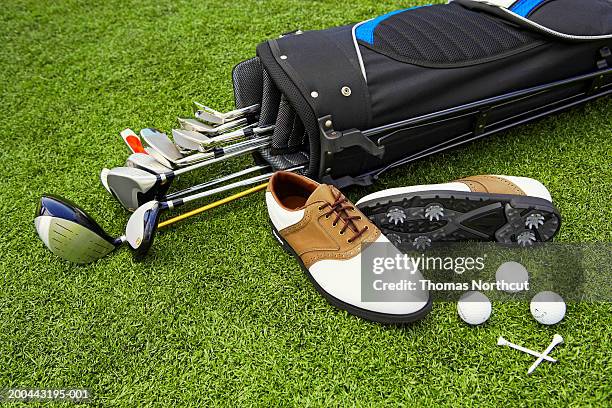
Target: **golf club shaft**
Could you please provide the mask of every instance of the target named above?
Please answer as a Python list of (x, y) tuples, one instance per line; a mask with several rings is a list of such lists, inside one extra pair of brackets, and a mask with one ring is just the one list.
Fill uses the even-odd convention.
[(201, 213), (206, 211), (236, 200), (266, 188), (269, 183), (265, 183), (241, 192), (209, 204), (186, 213), (169, 219), (158, 224), (158, 228), (163, 228), (174, 224), (178, 222)]
[[(180, 221), (196, 215), (208, 210), (215, 208), (243, 197), (264, 189), (267, 187), (268, 183), (264, 183), (259, 185), (217, 201), (175, 217), (169, 219), (158, 224), (158, 228), (164, 228)], [(210, 191), (206, 196), (214, 194), (218, 192), (222, 189), (225, 191), (239, 186), (237, 186), (228, 185), (223, 188)], [(289, 171), (298, 171), (304, 169), (304, 165), (286, 170)], [(269, 180), (273, 173), (265, 175)], [(193, 199), (197, 199), (194, 195)], [(259, 176), (258, 179), (263, 176)], [(252, 181), (255, 183), (258, 181)], [(255, 178), (249, 179), (254, 180)]]
[(179, 169), (175, 171), (167, 173), (164, 176), (170, 179), (181, 174), (219, 162), (250, 153), (268, 145), (270, 142), (270, 137), (263, 138), (250, 140), (249, 143), (242, 142), (238, 144), (229, 146), (228, 148), (224, 148), (221, 153), (209, 153), (207, 157), (212, 159), (202, 161)]
[[(234, 144), (220, 147), (213, 144), (200, 144), (201, 147), (208, 146), (210, 147), (207, 149), (202, 149), (200, 153), (195, 153), (178, 160), (176, 162), (179, 166), (184, 165), (189, 165), (212, 159), (242, 148), (264, 140), (263, 138), (255, 138), (241, 141)], [(259, 128), (255, 130), (251, 129), (241, 129), (240, 134), (240, 138), (247, 136), (258, 135), (262, 135), (275, 128), (273, 127)], [(224, 135), (222, 139), (215, 140), (215, 138), (210, 138), (215, 142), (229, 140), (238, 138), (238, 133)], [(233, 137), (225, 137), (230, 135)]]
[(261, 135), (274, 130), (275, 126), (271, 126), (262, 128), (251, 126), (221, 135), (213, 137), (215, 143), (219, 142), (223, 142), (241, 137), (256, 135)]
[(217, 185), (233, 179), (247, 175), (255, 172), (260, 171), (270, 170), (272, 168), (267, 165), (262, 165), (260, 166), (254, 166), (210, 181), (190, 187), (180, 191), (170, 194), (165, 197), (166, 200), (171, 200)]
[[(271, 172), (263, 175), (256, 176), (242, 180), (216, 188), (198, 193), (193, 195), (177, 199), (166, 201), (163, 203), (170, 209), (180, 206), (189, 202), (234, 189), (240, 187), (244, 187), (264, 181), (268, 180), (275, 173)], [(305, 166), (299, 166), (286, 170), (289, 171), (295, 171), (303, 169)]]

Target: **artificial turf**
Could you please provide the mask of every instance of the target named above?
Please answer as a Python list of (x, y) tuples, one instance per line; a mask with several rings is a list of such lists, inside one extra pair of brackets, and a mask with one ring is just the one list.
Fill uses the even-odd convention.
[[(136, 263), (125, 248), (89, 266), (72, 266), (49, 253), (34, 232), (33, 215), (41, 193), (58, 193), (87, 209), (106, 229), (119, 236), (128, 216), (97, 182), (100, 168), (122, 165), (127, 153), (117, 133), (125, 127), (171, 129), (178, 115), (190, 115), (190, 101), (198, 100), (223, 110), (232, 109), (231, 67), (254, 54), (256, 43), (295, 29), (315, 29), (349, 23), (422, 2), (362, 1), (157, 1), (7, 1), (0, 11), (0, 96), (3, 118), (0, 128), (0, 206), (3, 215), (0, 225), (0, 388), (89, 388), (95, 405), (139, 406), (166, 405), (375, 405), (524, 406), (611, 405), (611, 303), (570, 303), (565, 321), (552, 328), (542, 327), (530, 317), (527, 302), (496, 304), (490, 322), (475, 329), (459, 322), (454, 303), (436, 303), (428, 318), (408, 328), (391, 328), (369, 323), (334, 309), (315, 291), (294, 260), (278, 246), (269, 231), (262, 193), (193, 218), (159, 235), (146, 262)], [(475, 174), (510, 174), (537, 178), (547, 185), (564, 219), (558, 242), (609, 242), (612, 237), (612, 139), (612, 102), (608, 99), (394, 170), (372, 187), (346, 190), (351, 200), (381, 188), (445, 181)], [(530, 377), (525, 374), (533, 358), (496, 346), (497, 336), (543, 351), (555, 332), (563, 335), (567, 343), (554, 351), (558, 365), (544, 364)], [(219, 172), (237, 169), (250, 161), (246, 160), (184, 177), (179, 184), (186, 185)]]

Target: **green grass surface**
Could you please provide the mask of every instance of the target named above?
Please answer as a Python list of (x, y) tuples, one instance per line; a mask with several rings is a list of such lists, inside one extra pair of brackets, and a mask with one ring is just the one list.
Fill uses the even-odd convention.
[[(57, 193), (78, 203), (114, 234), (120, 235), (128, 216), (97, 182), (100, 168), (122, 165), (127, 153), (117, 134), (121, 129), (153, 126), (169, 130), (179, 115), (190, 115), (190, 101), (197, 99), (223, 110), (232, 108), (231, 67), (253, 55), (257, 43), (296, 28), (315, 29), (363, 20), (399, 7), (398, 2), (266, 1), (108, 1), (97, 3), (81, 1), (7, 1), (0, 10), (0, 98), (3, 119), (0, 125), (0, 207), (3, 211), (0, 226), (0, 387), (89, 387), (96, 405), (315, 405), (524, 406), (611, 405), (611, 307), (610, 303), (570, 304), (566, 319), (553, 329), (540, 326), (530, 316), (527, 304), (496, 304), (489, 324), (476, 329), (460, 323), (453, 303), (436, 304), (426, 320), (404, 329), (382, 327), (336, 311), (319, 296), (292, 258), (285, 254), (270, 234), (261, 193), (202, 215), (159, 235), (147, 261), (137, 264), (125, 248), (90, 266), (78, 267), (61, 261), (45, 249), (33, 229), (33, 214), (41, 193)], [(388, 173), (375, 187), (345, 191), (352, 200), (380, 188), (444, 181), (481, 173), (532, 176), (547, 184), (564, 219), (560, 242), (606, 242), (612, 239), (612, 140), (612, 101), (601, 100), (578, 109)], [(555, 332), (563, 335), (567, 343), (554, 352), (558, 365), (543, 364), (532, 377), (525, 374), (533, 358), (494, 345), (499, 335), (540, 351), (545, 348)], [(249, 163), (244, 161), (181, 179), (181, 186)]]

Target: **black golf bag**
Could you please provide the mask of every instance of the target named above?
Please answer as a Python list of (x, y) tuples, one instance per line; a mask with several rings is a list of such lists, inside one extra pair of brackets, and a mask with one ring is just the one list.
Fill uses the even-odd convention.
[(235, 101), (238, 108), (260, 103), (259, 125), (275, 125), (271, 146), (257, 152), (256, 159), (270, 164), (277, 170), (304, 164), (308, 176), (343, 187), (352, 184), (369, 184), (385, 170), (580, 104), (612, 92), (612, 0), (457, 0), (449, 3), (396, 11), (358, 24), (318, 31), (290, 33), (258, 45), (256, 57), (238, 64), (233, 71)]

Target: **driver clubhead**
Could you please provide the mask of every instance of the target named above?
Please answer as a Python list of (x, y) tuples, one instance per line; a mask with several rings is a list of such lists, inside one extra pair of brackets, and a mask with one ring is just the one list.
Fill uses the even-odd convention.
[(123, 238), (113, 239), (85, 212), (69, 201), (55, 196), (44, 195), (39, 204), (34, 223), (39, 237), (52, 253), (68, 261), (80, 264), (90, 263), (105, 256), (122, 244)]
[(121, 204), (125, 208), (129, 211), (134, 211), (143, 204), (161, 196), (165, 195), (170, 185), (169, 179), (162, 183), (162, 176), (157, 174), (152, 174), (146, 171), (140, 169), (128, 167), (117, 167), (110, 170), (106, 177), (109, 189), (111, 193)]
[(154, 200), (146, 203), (141, 206), (133, 213), (128, 221), (126, 229), (126, 239), (131, 248), (134, 250), (134, 257), (141, 260), (148, 252), (153, 243), (157, 228), (158, 223), (162, 210), (165, 208), (162, 203)]

